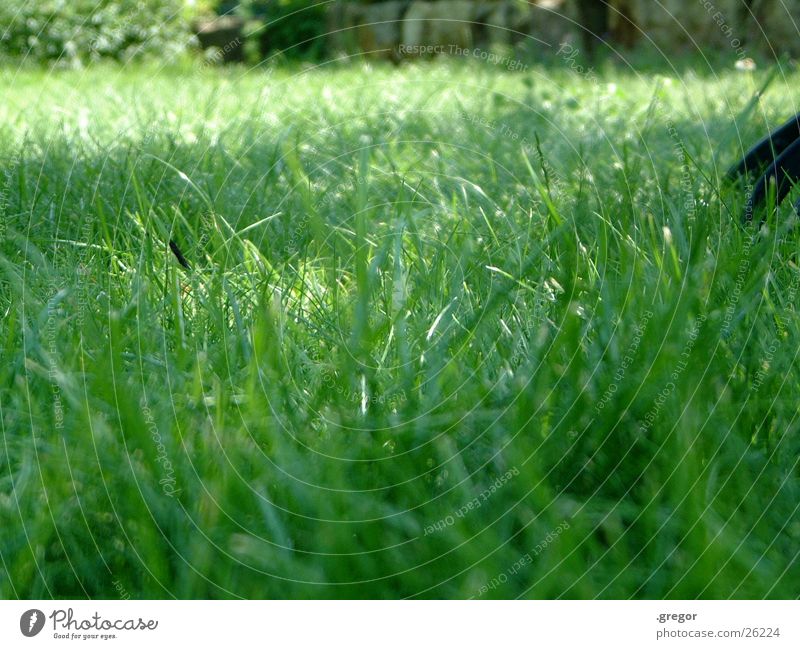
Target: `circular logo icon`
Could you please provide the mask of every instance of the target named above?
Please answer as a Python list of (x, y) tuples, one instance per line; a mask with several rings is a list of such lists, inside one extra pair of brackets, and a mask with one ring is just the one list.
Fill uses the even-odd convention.
[(45, 623), (45, 615), (41, 610), (35, 609), (30, 609), (22, 614), (20, 621), (20, 629), (23, 635), (27, 637), (32, 637), (37, 635), (42, 629)]

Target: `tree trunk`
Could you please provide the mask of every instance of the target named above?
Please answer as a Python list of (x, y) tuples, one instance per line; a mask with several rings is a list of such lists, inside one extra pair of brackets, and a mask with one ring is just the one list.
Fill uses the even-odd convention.
[(607, 37), (610, 23), (609, 18), (609, 9), (605, 0), (576, 0), (578, 7), (580, 23), (583, 31), (582, 35), (585, 49), (588, 55), (593, 55), (597, 49), (597, 45)]

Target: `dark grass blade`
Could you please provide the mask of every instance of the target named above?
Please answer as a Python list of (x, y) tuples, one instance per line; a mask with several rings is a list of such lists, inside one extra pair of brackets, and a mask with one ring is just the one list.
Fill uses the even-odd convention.
[(170, 249), (175, 256), (178, 261), (185, 269), (190, 270), (191, 266), (174, 240), (170, 239), (169, 244)]

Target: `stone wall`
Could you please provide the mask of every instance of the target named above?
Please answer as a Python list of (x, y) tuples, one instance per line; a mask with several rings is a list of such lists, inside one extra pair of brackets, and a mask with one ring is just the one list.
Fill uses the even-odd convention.
[[(403, 58), (441, 54), (449, 48), (518, 43), (527, 40), (534, 49), (540, 40), (542, 48), (582, 40), (589, 49), (603, 39), (617, 50), (640, 45), (657, 48), (667, 57), (678, 50), (728, 51), (737, 58), (773, 52), (800, 53), (800, 0), (659, 0), (608, 0), (610, 7), (603, 27), (598, 27), (596, 5), (585, 5), (581, 12), (578, 0), (391, 0), (377, 3), (335, 2), (329, 13), (329, 32), (333, 49), (364, 52), (369, 56), (399, 60)], [(590, 16), (595, 24), (585, 26), (597, 37), (590, 37), (580, 24)], [(593, 4), (599, 0), (583, 0)]]
[(497, 44), (514, 44), (526, 39), (538, 39), (551, 44), (574, 32), (574, 25), (563, 15), (570, 12), (569, 0), (536, 0), (528, 3), (515, 0), (446, 0), (426, 1), (391, 0), (386, 2), (363, 4), (355, 2), (338, 3), (330, 8), (328, 30), (334, 48), (352, 51), (358, 50), (370, 56), (398, 60), (402, 58), (440, 54), (450, 49)]
[(779, 54), (783, 51), (787, 51), (795, 55), (800, 55), (800, 0), (752, 0), (751, 12), (747, 12), (747, 16), (743, 23), (743, 29), (747, 31), (747, 43), (754, 48), (773, 54)]
[[(733, 38), (734, 31), (738, 29), (741, 0), (660, 0), (660, 5), (652, 0), (612, 0), (612, 20), (621, 28), (626, 22), (632, 37), (630, 41), (651, 43), (667, 54), (676, 47), (692, 47), (699, 49), (709, 47), (718, 48), (726, 42), (726, 38)], [(730, 36), (725, 35), (729, 30)]]
[(760, 54), (788, 52), (797, 54), (800, 50), (800, 0), (660, 0), (661, 8), (652, 0), (610, 0), (612, 20), (619, 29), (628, 33), (632, 42), (652, 43), (667, 55), (676, 48), (703, 50), (728, 50), (738, 58)]

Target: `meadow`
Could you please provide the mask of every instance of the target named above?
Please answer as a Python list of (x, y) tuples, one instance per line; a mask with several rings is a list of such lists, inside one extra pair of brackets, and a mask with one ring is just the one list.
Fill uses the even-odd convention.
[(215, 69), (93, 66), (82, 71), (0, 69), (0, 598), (768, 598), (800, 597), (800, 466), (797, 221), (789, 205), (759, 228), (740, 223), (746, 191), (722, 179), (742, 149), (797, 109), (792, 100), (800, 78), (794, 67), (748, 73), (703, 64), (638, 72), (606, 61), (590, 73), (562, 60), (513, 71), (477, 59), (430, 62)]

